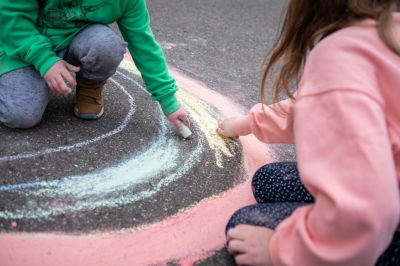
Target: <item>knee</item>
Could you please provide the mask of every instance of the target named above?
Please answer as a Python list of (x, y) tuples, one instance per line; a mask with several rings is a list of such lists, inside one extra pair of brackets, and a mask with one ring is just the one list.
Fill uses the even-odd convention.
[(0, 123), (1, 123), (11, 128), (30, 128), (39, 123), (41, 119), (48, 102), (48, 96), (49, 90), (44, 80), (36, 70), (32, 66), (15, 70), (5, 74), (0, 77)]
[(256, 171), (253, 177), (252, 182), (253, 191), (261, 187), (266, 188), (270, 188), (286, 180), (295, 179), (297, 180), (299, 178), (298, 173), (297, 166), (296, 162), (278, 162), (276, 163), (272, 163), (265, 165)]
[(99, 27), (91, 30), (97, 32), (96, 38), (91, 41), (88, 51), (81, 59), (81, 74), (83, 78), (94, 80), (104, 80), (113, 75), (122, 60), (125, 53), (127, 45), (119, 36), (108, 27), (101, 25), (96, 25), (92, 27)]
[(285, 169), (293, 164), (289, 162), (282, 162), (280, 163), (272, 163), (265, 165), (259, 169), (257, 171), (254, 175), (252, 181), (252, 190), (256, 201), (260, 203), (265, 202), (275, 202), (278, 194), (281, 189), (282, 183), (285, 177)]
[(119, 36), (114, 33), (108, 36), (107, 40), (101, 40), (101, 36), (93, 43), (85, 57), (82, 58), (82, 64), (86, 64), (92, 68), (99, 67), (99, 68), (110, 67), (117, 67), (123, 58), (126, 49), (126, 45)]
[(31, 128), (37, 125), (41, 120), (42, 116), (36, 116), (18, 115), (14, 114), (12, 117), (8, 117), (8, 119), (5, 119), (4, 124), (5, 125), (11, 128), (26, 129)]
[(7, 112), (3, 113), (1, 117), (2, 123), (8, 127), (12, 128), (25, 129), (31, 128), (37, 125), (41, 120), (44, 112), (45, 106), (37, 107), (36, 108), (32, 105), (28, 106), (24, 106), (23, 108), (18, 108), (14, 106), (7, 107)]
[(274, 170), (275, 172), (274, 164), (267, 164), (258, 169), (254, 175), (252, 181), (252, 186), (253, 194), (257, 197), (256, 195), (259, 195), (262, 191), (270, 189), (271, 184), (274, 182), (270, 179), (274, 179)]

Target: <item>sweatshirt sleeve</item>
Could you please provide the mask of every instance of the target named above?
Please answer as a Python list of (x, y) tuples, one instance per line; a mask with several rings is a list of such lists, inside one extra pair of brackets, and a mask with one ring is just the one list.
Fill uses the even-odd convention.
[(177, 90), (175, 80), (169, 75), (166, 61), (160, 46), (156, 41), (150, 27), (150, 19), (145, 0), (132, 0), (127, 2), (127, 9), (124, 15), (118, 22), (119, 27), (124, 38), (128, 43), (128, 48), (137, 67), (140, 72), (149, 92), (154, 100), (159, 102), (165, 114), (167, 115), (179, 109), (180, 105), (174, 95)]
[(379, 102), (364, 92), (344, 88), (320, 93), (316, 93), (298, 97), (295, 110), (295, 137), (299, 169), (302, 180), (315, 199), (315, 203), (301, 207), (279, 225), (270, 241), (270, 252), (275, 265), (332, 265), (342, 266), (351, 265), (374, 265), (379, 256), (389, 244), (399, 222), (399, 187), (397, 181), (393, 156), (389, 140), (383, 107)]
[(293, 115), (294, 101), (290, 99), (286, 99), (274, 105), (267, 106), (262, 104), (255, 105), (250, 111), (247, 116), (242, 117), (237, 120), (235, 126), (234, 124), (236, 135), (243, 136), (253, 133), (260, 141), (267, 143), (284, 143), (293, 144)]
[(25, 0), (19, 1), (0, 1), (0, 8), (1, 12), (0, 19), (0, 26), (1, 30), (0, 39), (0, 43), (6, 55), (12, 58), (16, 58), (34, 66), (41, 74), (43, 76), (51, 66), (61, 59), (55, 53), (52, 49), (51, 43), (49, 39), (39, 33), (35, 25), (39, 10), (37, 1)]

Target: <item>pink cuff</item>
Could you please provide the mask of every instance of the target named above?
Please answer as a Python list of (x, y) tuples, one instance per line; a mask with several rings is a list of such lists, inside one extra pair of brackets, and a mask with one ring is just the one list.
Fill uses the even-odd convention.
[(277, 245), (276, 241), (276, 233), (274, 233), (270, 239), (269, 244), (269, 252), (272, 263), (273, 266), (277, 266), (280, 265), (280, 261), (278, 257), (278, 252), (276, 246)]

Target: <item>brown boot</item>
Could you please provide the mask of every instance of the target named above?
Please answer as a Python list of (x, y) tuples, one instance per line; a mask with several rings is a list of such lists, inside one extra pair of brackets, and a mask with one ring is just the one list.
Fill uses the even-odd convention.
[(76, 100), (74, 109), (74, 113), (78, 118), (85, 119), (95, 119), (99, 118), (103, 115), (104, 109), (103, 99), (102, 92), (104, 85), (107, 81), (100, 82), (83, 79), (77, 77)]

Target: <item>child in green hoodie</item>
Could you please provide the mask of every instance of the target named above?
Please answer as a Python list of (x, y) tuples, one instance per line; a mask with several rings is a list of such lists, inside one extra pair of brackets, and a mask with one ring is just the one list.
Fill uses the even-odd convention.
[[(114, 74), (128, 46), (128, 48), (140, 72), (153, 99), (159, 102), (164, 113), (177, 129), (181, 129), (181, 121), (189, 127), (189, 121), (183, 108), (174, 96), (177, 89), (175, 81), (169, 74), (163, 53), (159, 45), (155, 40), (150, 27), (150, 20), (145, 0), (21, 0), (19, 1), (0, 1), (0, 27), (3, 31), (0, 35), (0, 122), (11, 128), (29, 128), (40, 122), (48, 100), (49, 88), (58, 93), (67, 94), (72, 91), (65, 83), (69, 82), (76, 90), (76, 100), (74, 112), (77, 117), (84, 119), (96, 119), (102, 116), (104, 109), (102, 90), (107, 79)], [(111, 30), (107, 25), (116, 21), (124, 39)], [(75, 71), (76, 75), (70, 73)]]

